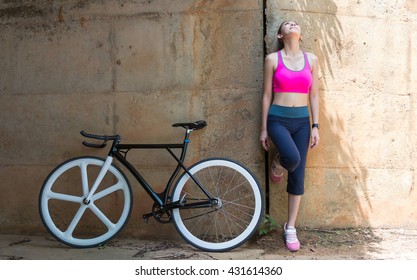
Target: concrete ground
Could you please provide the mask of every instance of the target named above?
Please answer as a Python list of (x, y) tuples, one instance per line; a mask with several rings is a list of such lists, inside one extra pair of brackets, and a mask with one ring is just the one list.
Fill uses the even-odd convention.
[(373, 229), (372, 232), (366, 231), (313, 231), (300, 229), (299, 238), (304, 241), (300, 251), (296, 253), (291, 253), (286, 250), (278, 233), (258, 240), (251, 240), (241, 247), (225, 253), (209, 253), (198, 250), (181, 240), (173, 241), (155, 241), (132, 239), (116, 238), (103, 247), (86, 249), (76, 249), (63, 245), (48, 235), (37, 236), (15, 235), (0, 235), (0, 260), (178, 260), (294, 260), (298, 259), (303, 260), (372, 260), (376, 259), (391, 260), (417, 260), (417, 230), (391, 229)]

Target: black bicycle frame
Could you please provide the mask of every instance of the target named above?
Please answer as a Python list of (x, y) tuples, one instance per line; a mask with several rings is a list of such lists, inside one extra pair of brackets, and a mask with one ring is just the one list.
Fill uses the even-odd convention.
[[(200, 206), (203, 207), (211, 206), (212, 197), (201, 185), (198, 181), (189, 171), (187, 167), (183, 165), (189, 141), (189, 137), (190, 131), (187, 130), (183, 143), (184, 144), (120, 144), (121, 137), (115, 140), (108, 156), (112, 156), (124, 165), (132, 174), (158, 206), (168, 205), (172, 208), (179, 207), (180, 202), (178, 201), (167, 204), (171, 188), (180, 170), (183, 169), (192, 179), (208, 198), (208, 202), (203, 202), (193, 203), (192, 207)], [(162, 193), (156, 193), (132, 164), (130, 164), (126, 158), (127, 153), (133, 149), (166, 149), (177, 162), (177, 165), (168, 182), (165, 189)], [(179, 159), (173, 152), (172, 149), (181, 149), (181, 154)], [(126, 150), (123, 155), (120, 151)]]

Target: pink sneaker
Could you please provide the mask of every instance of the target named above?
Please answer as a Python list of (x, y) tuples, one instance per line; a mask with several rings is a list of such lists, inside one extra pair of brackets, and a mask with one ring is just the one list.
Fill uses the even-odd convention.
[(299, 250), (300, 248), (300, 243), (297, 237), (296, 229), (294, 227), (288, 226), (287, 227), (287, 223), (285, 223), (284, 228), (284, 237), (286, 244), (287, 249), (292, 252), (295, 252)]

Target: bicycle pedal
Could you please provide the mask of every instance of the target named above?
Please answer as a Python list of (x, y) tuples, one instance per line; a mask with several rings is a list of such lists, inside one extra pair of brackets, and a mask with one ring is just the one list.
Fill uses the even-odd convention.
[(153, 214), (151, 213), (147, 213), (149, 214), (145, 214), (141, 217), (143, 218), (143, 222), (147, 224), (149, 222), (149, 218), (153, 216)]

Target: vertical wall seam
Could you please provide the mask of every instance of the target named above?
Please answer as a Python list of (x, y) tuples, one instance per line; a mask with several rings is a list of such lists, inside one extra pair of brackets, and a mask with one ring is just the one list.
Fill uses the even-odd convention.
[(114, 22), (112, 19), (110, 22), (110, 32), (109, 36), (110, 46), (110, 58), (111, 62), (112, 80), (112, 92), (114, 93), (116, 89), (116, 59), (115, 55), (116, 51), (115, 40), (115, 31)]
[(117, 132), (116, 124), (117, 120), (116, 107), (116, 45), (115, 24), (113, 19), (111, 19), (110, 24), (109, 36), (110, 46), (110, 58), (111, 68), (112, 90), (111, 88), (112, 94), (112, 114), (113, 122), (112, 120), (113, 130), (113, 134), (116, 134)]
[[(268, 155), (268, 151), (264, 151), (264, 159), (265, 181), (265, 213), (269, 215), (270, 211), (270, 198), (269, 179), (269, 170), (268, 165), (269, 167), (268, 160), (269, 156)], [(266, 40), (267, 30), (267, 17), (266, 12), (267, 4), (267, 0), (263, 0), (262, 6), (263, 26), (263, 39), (262, 37), (263, 45), (263, 61), (265, 61), (265, 59), (267, 52)]]

